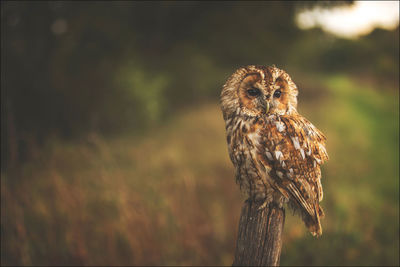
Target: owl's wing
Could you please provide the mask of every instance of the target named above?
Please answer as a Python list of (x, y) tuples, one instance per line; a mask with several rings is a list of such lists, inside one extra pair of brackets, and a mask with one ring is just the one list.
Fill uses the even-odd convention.
[(320, 165), (329, 158), (325, 148), (325, 136), (313, 125), (303, 117), (298, 116), (282, 116), (265, 124), (262, 136), (262, 148), (259, 155), (273, 168), (269, 174), (274, 181), (278, 190), (284, 195), (293, 201), (303, 212), (303, 219), (313, 234), (321, 235), (321, 229), (319, 217), (324, 215), (322, 209), (319, 205), (319, 201), (322, 200), (322, 188), (320, 180), (321, 176)]

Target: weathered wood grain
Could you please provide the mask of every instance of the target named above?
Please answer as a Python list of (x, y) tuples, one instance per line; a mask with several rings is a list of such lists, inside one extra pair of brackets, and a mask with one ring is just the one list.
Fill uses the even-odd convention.
[(272, 203), (263, 209), (259, 209), (260, 203), (249, 200), (246, 200), (242, 209), (239, 224), (238, 234), (234, 261), (232, 266), (278, 266), (279, 264), (282, 244), (282, 235), (285, 218), (285, 211), (283, 208), (279, 208), (277, 204)]

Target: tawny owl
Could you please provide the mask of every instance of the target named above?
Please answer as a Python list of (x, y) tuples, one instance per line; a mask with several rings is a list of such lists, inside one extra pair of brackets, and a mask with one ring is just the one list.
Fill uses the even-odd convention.
[(319, 204), (323, 197), (320, 165), (329, 158), (325, 148), (325, 136), (311, 123), (297, 112), (297, 99), (298, 91), (297, 87), (286, 72), (275, 67), (255, 66), (251, 65), (237, 70), (226, 82), (221, 93), (221, 107), (226, 126), (228, 148), (230, 157), (236, 169), (236, 181), (249, 197), (258, 200), (263, 200), (262, 208), (273, 201), (281, 205), (288, 201), (290, 206), (301, 212), (302, 218), (311, 233), (318, 236), (322, 234), (320, 219), (325, 215)]

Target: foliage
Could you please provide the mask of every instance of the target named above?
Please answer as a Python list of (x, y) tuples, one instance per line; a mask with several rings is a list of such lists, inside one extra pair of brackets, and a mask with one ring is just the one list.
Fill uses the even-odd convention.
[[(165, 89), (168, 82), (166, 76), (161, 74), (153, 75), (143, 72), (140, 68), (136, 67), (134, 63), (124, 65), (117, 73), (116, 82), (116, 87), (123, 92), (123, 98), (126, 99), (124, 106), (127, 119), (133, 120), (137, 120), (136, 124), (140, 126), (157, 122), (163, 117), (162, 115), (166, 108), (165, 93)], [(120, 105), (124, 102), (122, 98), (118, 104)]]
[(398, 86), (399, 82), (398, 78), (399, 68), (399, 27), (393, 31), (388, 31), (381, 29), (376, 29), (368, 35), (360, 38), (356, 41), (352, 40), (335, 38), (332, 34), (323, 33), (321, 29), (317, 28), (305, 31), (301, 38), (290, 52), (289, 56), (295, 65), (302, 66), (310, 71), (317, 72), (322, 70), (325, 72), (345, 72), (354, 76), (358, 76), (363, 80), (392, 87)]

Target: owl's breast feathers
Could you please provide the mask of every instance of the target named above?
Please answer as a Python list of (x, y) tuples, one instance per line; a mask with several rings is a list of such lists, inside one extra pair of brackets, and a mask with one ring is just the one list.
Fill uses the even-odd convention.
[[(236, 122), (241, 127), (232, 127), (229, 137), (234, 139), (229, 141), (239, 144), (231, 144), (231, 147), (241, 147), (241, 149), (249, 151), (248, 156), (256, 169), (256, 173), (266, 185), (278, 190), (289, 202), (292, 206), (299, 209), (303, 216), (303, 220), (313, 235), (320, 235), (322, 231), (320, 223), (320, 218), (324, 214), (322, 208), (318, 205), (323, 196), (320, 165), (329, 158), (325, 149), (325, 136), (313, 125), (306, 119), (298, 114), (280, 116), (272, 115), (261, 119), (243, 120)], [(231, 160), (235, 153), (230, 148)], [(238, 169), (237, 164), (242, 164), (239, 162), (234, 162)], [(247, 161), (241, 158), (242, 163)], [(248, 167), (242, 166), (239, 170)], [(244, 175), (240, 173), (236, 175)]]

